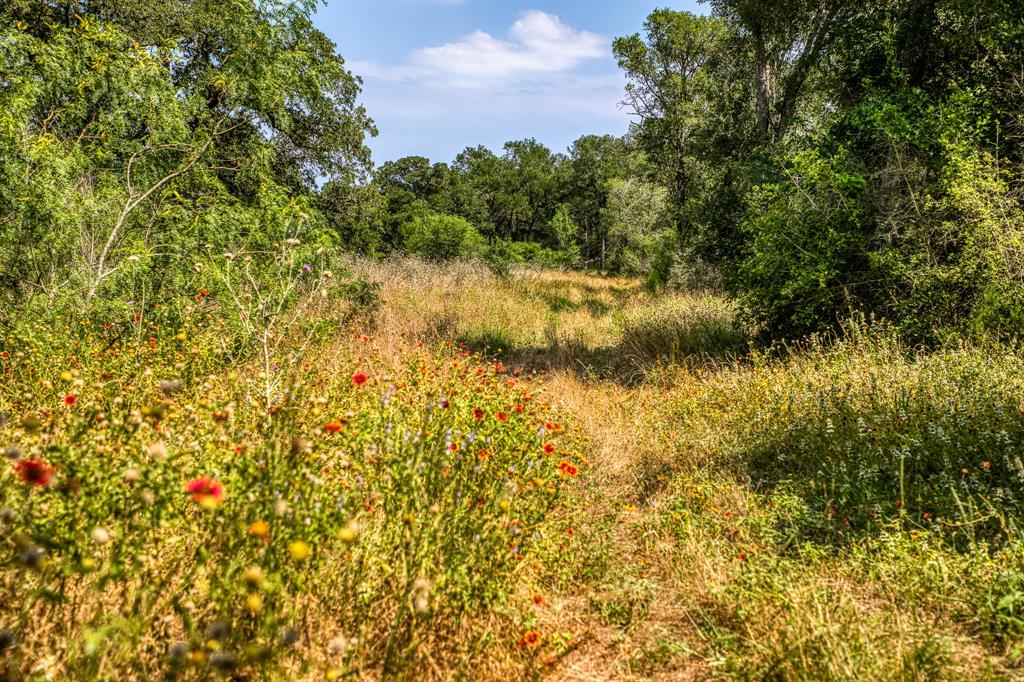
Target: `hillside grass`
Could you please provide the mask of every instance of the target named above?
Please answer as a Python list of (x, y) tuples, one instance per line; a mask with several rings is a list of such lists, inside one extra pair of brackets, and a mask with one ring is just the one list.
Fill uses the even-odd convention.
[[(287, 365), (268, 373), (257, 357), (230, 356), (224, 303), (215, 293), (178, 328), (135, 326), (120, 337), (98, 324), (73, 332), (23, 324), (3, 338), (0, 443), (13, 463), (3, 471), (2, 669), (11, 677), (138, 679), (247, 675), (272, 679), (377, 678), (440, 679), (1001, 679), (1018, 677), (1024, 631), (1024, 553), (1019, 536), (1024, 355), (1012, 349), (953, 346), (925, 354), (865, 327), (770, 353), (752, 352), (731, 303), (708, 292), (648, 294), (636, 280), (523, 269), (504, 279), (472, 264), (435, 265), (396, 259), (346, 262), (347, 277), (297, 319)], [(48, 486), (27, 484), (15, 464), (42, 459), (54, 470)], [(184, 485), (205, 476), (224, 486), (223, 500), (186, 493)]]

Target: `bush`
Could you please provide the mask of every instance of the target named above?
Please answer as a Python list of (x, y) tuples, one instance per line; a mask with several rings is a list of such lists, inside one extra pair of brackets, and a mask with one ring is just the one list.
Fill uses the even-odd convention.
[(459, 258), (473, 258), (482, 254), (484, 247), (484, 240), (471, 223), (461, 217), (431, 213), (423, 216), (419, 216), (405, 224), (402, 228), (403, 245), (407, 252), (434, 261), (441, 261)]

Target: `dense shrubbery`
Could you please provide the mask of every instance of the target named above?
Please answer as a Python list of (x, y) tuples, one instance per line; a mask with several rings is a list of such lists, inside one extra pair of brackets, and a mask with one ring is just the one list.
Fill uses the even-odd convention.
[(644, 32), (615, 41), (615, 53), (628, 78), (627, 97), (640, 121), (634, 132), (638, 144), (657, 165), (657, 176), (668, 189), (682, 247), (720, 269), (726, 283), (767, 336), (792, 338), (839, 325), (854, 311), (892, 320), (909, 339), (936, 344), (947, 331), (983, 336), (1019, 336), (1024, 262), (1021, 256), (1024, 96), (1015, 76), (1024, 64), (1024, 34), (1018, 5), (1000, 0), (967, 5), (953, 1), (926, 4), (904, 1), (862, 4), (828, 1), (801, 4), (712, 0), (710, 17), (662, 9), (650, 14)]
[(473, 225), (461, 217), (435, 214), (428, 214), (414, 219), (402, 226), (403, 245), (406, 251), (429, 260), (449, 260), (458, 258), (471, 259), (477, 256), (483, 251), (484, 241)]

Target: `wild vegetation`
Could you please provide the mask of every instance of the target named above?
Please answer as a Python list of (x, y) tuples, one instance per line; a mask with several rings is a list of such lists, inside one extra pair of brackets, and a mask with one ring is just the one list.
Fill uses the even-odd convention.
[(364, 138), (377, 132), (358, 100), (361, 84), (314, 22), (315, 2), (179, 0), (10, 0), (0, 5), (0, 466), (0, 679), (1002, 679), (1019, 677), (1024, 658), (1024, 353), (1021, 349), (1024, 17), (1012, 1), (707, 2), (705, 16), (658, 9), (639, 32), (613, 41), (635, 123), (625, 137), (583, 135), (562, 155), (531, 139), (508, 142), (499, 153), (471, 145), (449, 163), (411, 156), (373, 166)]

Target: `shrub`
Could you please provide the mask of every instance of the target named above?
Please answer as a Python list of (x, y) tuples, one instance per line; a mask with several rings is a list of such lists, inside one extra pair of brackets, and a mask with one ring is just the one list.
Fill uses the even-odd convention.
[(403, 243), (406, 251), (429, 260), (440, 261), (458, 258), (472, 258), (478, 256), (483, 252), (484, 244), (483, 239), (471, 223), (460, 217), (432, 213), (422, 216), (418, 216), (404, 225), (402, 229)]

